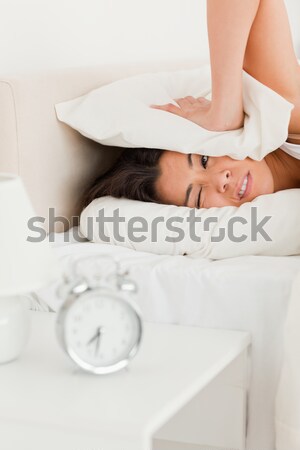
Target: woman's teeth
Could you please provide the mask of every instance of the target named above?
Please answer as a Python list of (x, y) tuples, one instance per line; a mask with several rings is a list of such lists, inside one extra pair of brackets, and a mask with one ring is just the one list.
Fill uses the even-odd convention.
[(240, 198), (242, 198), (244, 194), (247, 187), (248, 180), (248, 176), (246, 176), (244, 180), (243, 184), (239, 193)]

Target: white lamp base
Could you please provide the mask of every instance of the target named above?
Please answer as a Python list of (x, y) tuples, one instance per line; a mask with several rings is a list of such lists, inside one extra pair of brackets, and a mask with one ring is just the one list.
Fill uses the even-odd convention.
[(24, 300), (21, 296), (7, 296), (5, 297), (0, 297), (0, 364), (9, 362), (17, 358), (22, 352), (27, 342), (29, 335), (29, 313)]

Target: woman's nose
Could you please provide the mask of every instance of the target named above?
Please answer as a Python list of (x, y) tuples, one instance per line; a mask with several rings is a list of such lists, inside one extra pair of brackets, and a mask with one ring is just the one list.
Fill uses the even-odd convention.
[(222, 193), (226, 192), (227, 189), (230, 182), (231, 177), (231, 173), (230, 170), (222, 170), (217, 176), (217, 187), (218, 191)]

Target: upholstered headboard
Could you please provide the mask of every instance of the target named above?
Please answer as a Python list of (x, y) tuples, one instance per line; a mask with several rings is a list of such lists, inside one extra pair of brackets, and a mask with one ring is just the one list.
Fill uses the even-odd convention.
[[(78, 215), (78, 201), (86, 186), (92, 178), (108, 169), (119, 153), (120, 149), (102, 146), (85, 138), (57, 120), (55, 113), (54, 104), (82, 95), (95, 88), (121, 78), (139, 73), (199, 67), (199, 61), (192, 61), (182, 61), (119, 65), (107, 65), (85, 68), (80, 68), (11, 77), (0, 78), (0, 172), (11, 172), (19, 174), (23, 179), (37, 215), (46, 219), (45, 228), (49, 230), (49, 208), (55, 208), (55, 216), (63, 216), (70, 221), (72, 217)], [(68, 225), (56, 224), (55, 231), (61, 231)], [(50, 231), (54, 230), (50, 223)]]

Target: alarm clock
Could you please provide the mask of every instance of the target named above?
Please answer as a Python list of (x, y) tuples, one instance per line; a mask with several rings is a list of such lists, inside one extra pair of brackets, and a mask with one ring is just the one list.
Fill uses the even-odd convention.
[(75, 277), (72, 282), (68, 281), (60, 290), (66, 298), (57, 315), (56, 330), (58, 340), (66, 354), (83, 370), (96, 374), (109, 374), (125, 368), (138, 351), (141, 342), (142, 332), (142, 323), (141, 314), (137, 306), (130, 297), (136, 290), (136, 284), (120, 273), (117, 264), (115, 273), (107, 274), (107, 263), (103, 274), (98, 270), (90, 280), (83, 276)]

